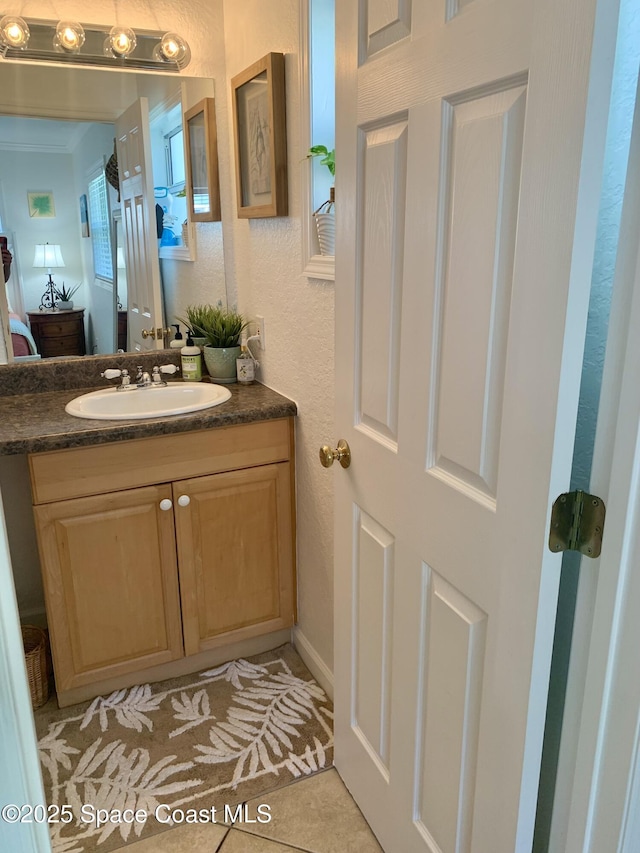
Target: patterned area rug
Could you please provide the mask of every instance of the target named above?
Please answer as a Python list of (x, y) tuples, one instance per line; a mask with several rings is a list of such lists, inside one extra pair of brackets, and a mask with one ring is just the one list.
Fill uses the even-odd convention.
[(181, 823), (226, 822), (259, 818), (237, 808), (241, 803), (332, 765), (333, 713), (331, 702), (301, 661), (292, 646), (288, 644), (273, 651), (228, 663), (204, 672), (151, 685), (141, 685), (60, 710), (53, 699), (35, 714), (49, 816), (61, 822), (51, 824), (53, 853), (105, 853)]

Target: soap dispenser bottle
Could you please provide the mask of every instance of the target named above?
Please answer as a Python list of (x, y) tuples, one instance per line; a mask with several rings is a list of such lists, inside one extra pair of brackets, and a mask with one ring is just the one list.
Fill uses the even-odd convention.
[(180, 324), (171, 324), (176, 330), (174, 339), (169, 344), (170, 348), (175, 348), (182, 349), (184, 346), (184, 341), (182, 333), (180, 331)]
[(202, 354), (199, 346), (195, 345), (189, 333), (188, 332), (186, 345), (182, 347), (180, 351), (181, 355), (182, 376), (184, 381), (201, 381), (202, 377)]
[(247, 339), (244, 335), (241, 340), (241, 352), (236, 361), (236, 371), (238, 384), (250, 384), (254, 382), (255, 378), (255, 362), (251, 353), (248, 347)]

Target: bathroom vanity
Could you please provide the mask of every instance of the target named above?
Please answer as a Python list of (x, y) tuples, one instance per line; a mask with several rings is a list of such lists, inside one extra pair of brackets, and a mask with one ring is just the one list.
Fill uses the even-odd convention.
[[(30, 405), (29, 437), (14, 439), (28, 455), (33, 504), (59, 705), (63, 706), (143, 680), (159, 680), (229, 658), (224, 652), (245, 641), (289, 629), (295, 620), (294, 404), (262, 385), (232, 387), (232, 399), (219, 407), (186, 415), (129, 422), (89, 421), (64, 415), (64, 406), (78, 391), (58, 391), (18, 398), (0, 397), (0, 419), (12, 409), (15, 421), (20, 405)], [(0, 430), (0, 453), (12, 452)]]

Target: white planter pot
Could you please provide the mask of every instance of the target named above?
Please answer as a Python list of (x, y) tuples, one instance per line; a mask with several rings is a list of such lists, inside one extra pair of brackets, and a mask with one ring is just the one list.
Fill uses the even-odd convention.
[(58, 300), (56, 303), (56, 308), (59, 310), (73, 310), (73, 301), (68, 301)]
[(333, 212), (329, 213), (318, 213), (314, 214), (317, 229), (319, 246), (321, 255), (335, 256), (335, 217)]
[(316, 224), (320, 254), (326, 256), (335, 256), (335, 216), (334, 212), (335, 192), (335, 187), (330, 187), (330, 198), (319, 207), (313, 214)]
[(237, 382), (236, 369), (236, 361), (241, 351), (241, 346), (222, 348), (216, 348), (206, 345), (203, 350), (205, 364), (213, 383), (229, 384)]

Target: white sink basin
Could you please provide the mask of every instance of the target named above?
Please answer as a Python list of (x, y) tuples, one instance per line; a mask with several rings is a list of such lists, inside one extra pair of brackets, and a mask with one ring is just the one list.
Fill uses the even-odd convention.
[(138, 419), (190, 413), (218, 405), (228, 400), (232, 396), (229, 389), (215, 384), (192, 382), (173, 382), (166, 386), (120, 391), (115, 388), (108, 388), (84, 394), (72, 400), (66, 405), (65, 410), (68, 414), (79, 418), (112, 420)]

